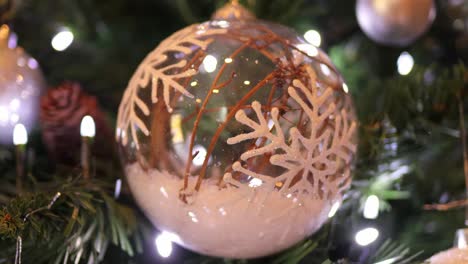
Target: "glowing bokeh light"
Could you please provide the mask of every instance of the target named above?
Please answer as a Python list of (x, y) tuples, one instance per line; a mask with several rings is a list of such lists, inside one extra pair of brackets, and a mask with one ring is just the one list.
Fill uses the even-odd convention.
[(376, 241), (379, 236), (379, 232), (377, 229), (369, 227), (370, 228), (367, 228), (363, 229), (356, 233), (355, 238), (356, 243), (361, 246), (365, 246), (369, 245), (375, 241)]
[(162, 232), (162, 233), (158, 235), (155, 239), (155, 244), (157, 251), (160, 256), (164, 258), (168, 258), (172, 253), (173, 249), (172, 242), (172, 236), (170, 233), (166, 232)]
[(304, 35), (304, 39), (313, 45), (317, 47), (319, 47), (321, 44), (321, 36), (319, 32), (315, 30), (308, 30)]
[(52, 39), (51, 44), (53, 48), (57, 51), (63, 51), (67, 49), (72, 43), (74, 39), (74, 35), (71, 31), (67, 29), (63, 29), (55, 35)]
[(400, 75), (408, 75), (412, 70), (414, 66), (414, 60), (412, 56), (407, 52), (402, 52), (397, 61), (397, 68)]
[(83, 137), (94, 137), (96, 132), (95, 127), (95, 123), (92, 117), (88, 115), (87, 115), (82, 119), (80, 127), (80, 135)]
[(218, 63), (216, 58), (212, 55), (208, 55), (204, 58), (203, 62), (203, 66), (206, 72), (211, 73), (215, 71), (217, 67), (217, 63)]
[(379, 211), (380, 202), (378, 197), (375, 195), (371, 195), (366, 199), (363, 212), (364, 217), (368, 219), (375, 219), (378, 217)]
[(13, 141), (14, 145), (18, 146), (19, 145), (23, 145), (27, 144), (28, 140), (27, 130), (23, 124), (16, 124), (13, 131)]

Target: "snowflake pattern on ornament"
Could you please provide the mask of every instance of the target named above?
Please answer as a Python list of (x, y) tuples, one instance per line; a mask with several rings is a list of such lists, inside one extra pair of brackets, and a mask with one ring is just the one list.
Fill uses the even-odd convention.
[[(301, 195), (312, 195), (319, 199), (326, 199), (344, 191), (350, 183), (350, 170), (342, 169), (350, 164), (352, 155), (349, 153), (355, 153), (357, 148), (354, 140), (357, 124), (352, 118), (353, 113), (349, 102), (345, 102), (342, 108), (338, 110), (334, 100), (334, 90), (330, 87), (323, 89), (317, 87), (316, 74), (310, 66), (306, 66), (308, 75), (310, 79), (308, 86), (298, 79), (294, 80), (288, 91), (289, 96), (296, 102), (308, 117), (309, 135), (303, 135), (296, 126), (289, 129), (289, 138), (286, 137), (279, 120), (281, 111), (275, 107), (271, 109), (270, 118), (266, 117), (262, 110), (262, 105), (256, 101), (251, 104), (258, 121), (249, 118), (244, 110), (240, 110), (236, 113), (235, 117), (238, 122), (251, 128), (252, 132), (235, 136), (228, 139), (227, 143), (231, 145), (250, 140), (266, 139), (268, 143), (263, 146), (246, 151), (241, 155), (240, 159), (245, 162), (252, 158), (266, 154), (271, 154), (269, 161), (272, 165), (284, 168), (284, 173), (276, 177), (259, 173), (244, 167), (240, 161), (235, 162), (232, 167), (233, 171), (242, 173), (249, 176), (257, 182), (262, 181), (254, 187), (241, 183), (232, 178), (232, 173), (225, 173), (224, 181), (241, 189), (250, 194), (253, 189), (264, 188), (268, 191), (272, 191), (281, 186), (281, 191)], [(329, 126), (330, 120), (333, 125)]]
[(139, 142), (136, 129), (138, 128), (144, 135), (149, 136), (150, 133), (147, 126), (138, 115), (136, 109), (137, 109), (147, 117), (150, 113), (150, 108), (138, 95), (140, 90), (151, 86), (151, 99), (153, 104), (158, 102), (158, 90), (162, 87), (164, 102), (169, 113), (173, 111), (170, 106), (172, 89), (190, 98), (194, 96), (182, 86), (178, 80), (184, 78), (190, 77), (196, 74), (197, 70), (187, 66), (187, 60), (183, 59), (174, 64), (169, 65), (165, 65), (168, 58), (168, 53), (183, 53), (185, 56), (191, 54), (200, 49), (205, 50), (214, 39), (207, 37), (219, 34), (224, 34), (227, 30), (221, 29), (195, 30), (199, 25), (193, 25), (177, 32), (167, 39), (162, 42), (159, 46), (146, 57), (130, 80), (120, 105), (117, 123), (118, 131), (116, 138), (118, 142), (120, 141), (125, 146), (128, 142), (128, 130), (130, 131), (130, 135), (137, 149), (139, 148)]

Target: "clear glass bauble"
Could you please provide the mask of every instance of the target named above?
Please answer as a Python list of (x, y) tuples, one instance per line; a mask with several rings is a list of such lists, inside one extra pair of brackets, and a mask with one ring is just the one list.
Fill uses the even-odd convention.
[(468, 249), (466, 248), (454, 248), (438, 253), (427, 260), (427, 264), (464, 264), (468, 263)]
[(352, 159), (356, 151), (356, 120), (348, 88), (327, 56), (317, 48), (307, 43), (292, 30), (283, 26), (252, 19), (222, 20), (218, 19), (182, 29), (165, 40), (145, 58), (129, 82), (119, 109), (116, 134), (121, 150), (127, 177), (134, 197), (150, 220), (161, 230), (171, 233), (176, 243), (206, 255), (234, 258), (252, 258), (272, 254), (289, 247), (315, 232), (327, 219), (331, 210), (341, 202), (342, 194), (349, 186)]
[(12, 137), (13, 129), (15, 125), (20, 123), (24, 125), (29, 132), (36, 122), (38, 117), (38, 113), (40, 96), (46, 85), (37, 61), (26, 53), (22, 48), (16, 46), (15, 39), (10, 36), (8, 26), (0, 26), (0, 143), (5, 144), (13, 144)]

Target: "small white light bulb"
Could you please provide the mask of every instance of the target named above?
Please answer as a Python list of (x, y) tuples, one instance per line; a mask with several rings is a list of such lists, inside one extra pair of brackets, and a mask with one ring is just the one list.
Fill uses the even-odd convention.
[(212, 55), (208, 55), (204, 58), (203, 63), (203, 65), (206, 72), (211, 73), (215, 71), (218, 63), (216, 58)]
[(379, 232), (377, 229), (369, 227), (370, 228), (367, 228), (363, 229), (356, 233), (355, 238), (356, 243), (361, 246), (365, 246), (369, 245), (375, 241), (376, 241), (379, 236)]
[(305, 40), (312, 44), (313, 45), (317, 47), (319, 47), (321, 44), (321, 36), (319, 32), (315, 30), (308, 30), (304, 35)]
[(72, 43), (74, 39), (74, 37), (73, 33), (69, 30), (65, 28), (56, 34), (52, 39), (51, 44), (53, 48), (57, 51), (63, 51), (67, 49)]
[(397, 68), (400, 75), (407, 75), (412, 71), (414, 64), (414, 60), (412, 56), (407, 52), (402, 52), (397, 61)]
[(16, 124), (13, 131), (13, 141), (14, 145), (18, 146), (19, 145), (23, 145), (27, 144), (28, 140), (28, 136), (27, 131), (24, 125), (19, 123), (20, 124)]
[(90, 137), (90, 138), (94, 137), (96, 132), (95, 129), (95, 125), (94, 121), (92, 117), (88, 115), (87, 115), (82, 119), (80, 129), (80, 133), (82, 137)]
[(172, 245), (172, 237), (169, 233), (165, 232), (163, 232), (157, 236), (155, 240), (155, 245), (158, 252), (160, 256), (164, 258), (168, 258), (172, 253), (173, 248)]
[(364, 207), (363, 214), (366, 219), (375, 219), (378, 217), (379, 213), (380, 202), (378, 197), (375, 195), (369, 195), (371, 196), (367, 197)]

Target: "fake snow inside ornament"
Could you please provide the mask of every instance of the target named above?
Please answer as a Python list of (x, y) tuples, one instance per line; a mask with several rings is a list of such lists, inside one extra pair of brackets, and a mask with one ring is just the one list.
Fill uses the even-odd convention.
[(40, 95), (46, 85), (37, 61), (31, 57), (21, 48), (16, 46), (16, 40), (10, 36), (9, 28), (6, 25), (0, 26), (0, 143), (5, 144), (13, 144), (12, 138), (13, 130), (16, 124), (20, 123), (24, 125), (29, 132), (38, 118), (38, 114)]
[(357, 0), (356, 13), (359, 24), (361, 28), (366, 34), (370, 38), (378, 43), (395, 46), (404, 46), (410, 44), (425, 32), (433, 22), (436, 14), (433, 0)]
[(356, 150), (356, 119), (347, 87), (326, 55), (315, 47), (307, 43), (291, 30), (283, 26), (257, 20), (234, 2), (216, 13), (212, 21), (190, 26), (170, 36), (145, 58), (129, 82), (119, 109), (116, 136), (124, 156), (126, 173), (133, 195), (150, 220), (160, 229), (175, 235), (180, 245), (207, 255), (234, 258), (253, 258), (275, 253), (291, 246), (313, 233), (326, 221), (333, 205), (340, 202), (351, 181), (350, 176), (351, 163)]

